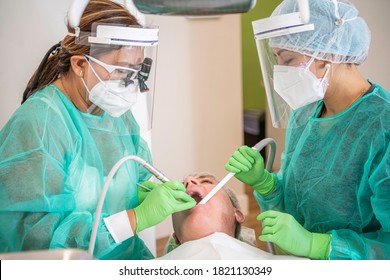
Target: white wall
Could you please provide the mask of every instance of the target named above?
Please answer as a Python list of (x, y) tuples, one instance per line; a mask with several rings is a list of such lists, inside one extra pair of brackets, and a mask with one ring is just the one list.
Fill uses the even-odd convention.
[[(152, 136), (155, 166), (165, 172), (168, 177), (179, 179), (192, 172), (203, 171), (211, 172), (222, 179), (227, 173), (224, 169), (224, 165), (229, 157), (243, 142), (242, 105), (240, 30), (240, 17), (236, 15), (228, 15), (219, 18), (189, 19), (182, 17), (167, 17), (157, 16), (147, 17), (147, 22), (160, 26), (160, 40), (157, 70), (155, 111)], [(171, 220), (167, 219), (163, 226), (157, 226), (157, 236), (165, 236)], [(243, 185), (234, 179), (228, 184), (234, 187), (237, 193), (243, 193)], [(245, 196), (241, 196), (241, 203), (246, 204)]]
[[(211, 172), (221, 178), (227, 174), (223, 167), (233, 151), (243, 143), (240, 33), (240, 15), (230, 15), (214, 19), (191, 20), (181, 17), (147, 16), (147, 23), (160, 26), (160, 40), (157, 65), (156, 92), (152, 138), (154, 165), (172, 179), (181, 180), (186, 175), (192, 172), (205, 171)], [(0, 70), (0, 129), (4, 124), (19, 105), (26, 83), (48, 49), (63, 38), (66, 32), (64, 21), (71, 0), (34, 0), (30, 1), (20, 0), (0, 2), (0, 40), (1, 44), (0, 59), (2, 66)], [(239, 195), (243, 208), (247, 209), (247, 200), (242, 184), (233, 178), (229, 183)], [(164, 237), (172, 231), (169, 218), (157, 228), (157, 237)]]
[(390, 0), (376, 0), (372, 1), (360, 0), (351, 0), (359, 10), (360, 14), (366, 21), (371, 31), (372, 41), (368, 59), (359, 67), (365, 77), (370, 78), (372, 82), (377, 83), (386, 89), (390, 91), (390, 81), (388, 72), (388, 68), (390, 63), (390, 57), (388, 54), (388, 47), (390, 44), (390, 31), (389, 33), (390, 19), (389, 15), (390, 7)]
[[(359, 68), (362, 73), (366, 78), (370, 78), (372, 82), (379, 84), (385, 89), (390, 90), (390, 81), (388, 72), (388, 68), (390, 64), (390, 57), (387, 49), (390, 44), (390, 34), (388, 30), (390, 23), (390, 18), (388, 14), (390, 10), (390, 0), (376, 0), (372, 1), (362, 0), (352, 0), (351, 2), (358, 8), (360, 16), (365, 19), (371, 31), (372, 40), (369, 55), (367, 59)], [(280, 155), (284, 148), (285, 140), (285, 130), (273, 128), (268, 114), (266, 127), (267, 129), (266, 135), (275, 139), (277, 143), (277, 154), (275, 160), (274, 166), (277, 170), (280, 166)]]
[(39, 64), (45, 54), (50, 47), (61, 40), (66, 33), (64, 21), (66, 12), (72, 0), (51, 1), (53, 0), (34, 0), (30, 1), (20, 0), (0, 1), (0, 39), (1, 45), (0, 50), (0, 60), (1, 64), (0, 71), (0, 128), (2, 128), (10, 116), (20, 104), (23, 92), (30, 77)]

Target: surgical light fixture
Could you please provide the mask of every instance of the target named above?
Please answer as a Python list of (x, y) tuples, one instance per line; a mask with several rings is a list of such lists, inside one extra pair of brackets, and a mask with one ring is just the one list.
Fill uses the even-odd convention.
[(146, 14), (169, 15), (196, 16), (200, 16), (215, 15), (230, 14), (245, 13), (252, 9), (256, 4), (256, 0), (133, 0), (135, 6), (140, 12)]
[[(257, 4), (257, 0), (133, 0), (134, 6), (143, 14), (168, 15), (199, 16), (218, 15), (227, 14), (246, 13), (252, 9)], [(81, 17), (90, 0), (73, 0), (68, 13), (68, 22), (69, 26), (75, 29), (77, 34)], [(308, 0), (297, 0), (299, 7), (301, 19), (304, 23), (308, 23), (310, 15)], [(271, 0), (262, 0), (266, 2)]]

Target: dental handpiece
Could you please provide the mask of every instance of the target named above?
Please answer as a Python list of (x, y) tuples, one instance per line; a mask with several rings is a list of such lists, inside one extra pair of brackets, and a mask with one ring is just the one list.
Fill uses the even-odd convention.
[[(271, 172), (274, 159), (275, 155), (276, 145), (275, 141), (271, 138), (266, 138), (256, 144), (252, 149), (254, 149), (260, 152), (266, 145), (270, 144), (271, 148), (268, 162), (267, 163), (266, 169)], [(197, 204), (204, 204), (210, 200), (230, 179), (234, 177), (235, 173), (229, 173)]]
[(150, 172), (158, 179), (163, 183), (170, 181), (172, 181), (168, 178), (161, 172), (151, 165), (145, 161), (141, 162), (142, 161), (137, 161)]
[[(158, 179), (163, 183), (170, 181), (164, 174), (148, 163), (146, 161), (142, 160), (143, 161), (137, 160), (138, 162), (150, 172)], [(138, 187), (142, 188), (148, 191), (149, 191), (153, 190), (141, 184), (137, 183), (136, 183)]]

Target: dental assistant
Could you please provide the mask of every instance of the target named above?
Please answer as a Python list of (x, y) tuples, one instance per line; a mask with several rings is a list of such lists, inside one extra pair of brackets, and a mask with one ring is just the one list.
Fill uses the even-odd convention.
[[(123, 6), (108, 0), (91, 0), (82, 14), (78, 30), (68, 27), (69, 33), (62, 41), (51, 48), (30, 80), (24, 93), (23, 102), (0, 132), (0, 253), (63, 248), (88, 249), (94, 215), (105, 177), (117, 161), (128, 155), (135, 155), (151, 163), (151, 156), (147, 144), (140, 136), (142, 126), (132, 108), (142, 96), (139, 90), (148, 91), (143, 93), (152, 102), (154, 66), (159, 29), (143, 27)], [(132, 161), (127, 161), (116, 174), (107, 193), (97, 234), (94, 256), (99, 259), (150, 259), (154, 257), (137, 234), (144, 229), (156, 225), (175, 212), (192, 208), (196, 203), (185, 191), (184, 184), (174, 181), (165, 183), (147, 193), (137, 191), (136, 184), (146, 182), (151, 176), (143, 167)], [(144, 118), (152, 117), (147, 110), (151, 106), (146, 106), (142, 113)]]
[[(370, 32), (365, 22), (358, 14), (358, 10), (349, 1), (323, 0), (309, 0), (310, 20), (307, 24), (298, 17), (297, 0), (285, 0), (275, 10), (270, 18), (257, 21), (253, 23), (272, 121), (275, 127), (286, 127), (286, 145), (282, 155), (281, 170), (274, 174), (264, 169), (263, 159), (258, 152), (245, 146), (239, 148), (228, 161), (226, 168), (229, 172), (237, 172), (236, 177), (253, 188), (255, 197), (263, 211), (258, 217), (262, 222), (263, 231), (259, 239), (266, 242), (272, 242), (285, 253), (316, 259), (390, 259), (390, 93), (372, 80), (366, 80), (357, 68), (367, 58), (370, 44)], [(289, 23), (282, 26), (284, 21)]]

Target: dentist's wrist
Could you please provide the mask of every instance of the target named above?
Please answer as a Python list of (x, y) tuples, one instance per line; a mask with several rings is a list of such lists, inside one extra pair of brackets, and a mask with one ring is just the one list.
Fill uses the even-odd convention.
[(314, 259), (325, 260), (329, 259), (329, 255), (331, 239), (331, 235), (329, 234), (311, 233), (313, 234), (312, 239), (311, 249), (309, 255), (307, 256), (311, 259)]
[(274, 189), (276, 184), (276, 179), (274, 175), (266, 170), (264, 170), (264, 174), (262, 178), (259, 182), (252, 186), (254, 190), (260, 194), (262, 196), (266, 196), (271, 193)]
[(134, 211), (134, 209), (130, 209), (132, 210), (127, 210), (127, 213), (130, 224), (133, 232), (136, 233), (137, 233), (136, 230), (136, 219)]
[(133, 212), (129, 214), (131, 215), (131, 216), (134, 221), (135, 226), (134, 231), (137, 234), (146, 228), (148, 227), (145, 224), (145, 220), (142, 218), (143, 214), (142, 208), (140, 206), (142, 205), (140, 205), (135, 208), (129, 211)]

